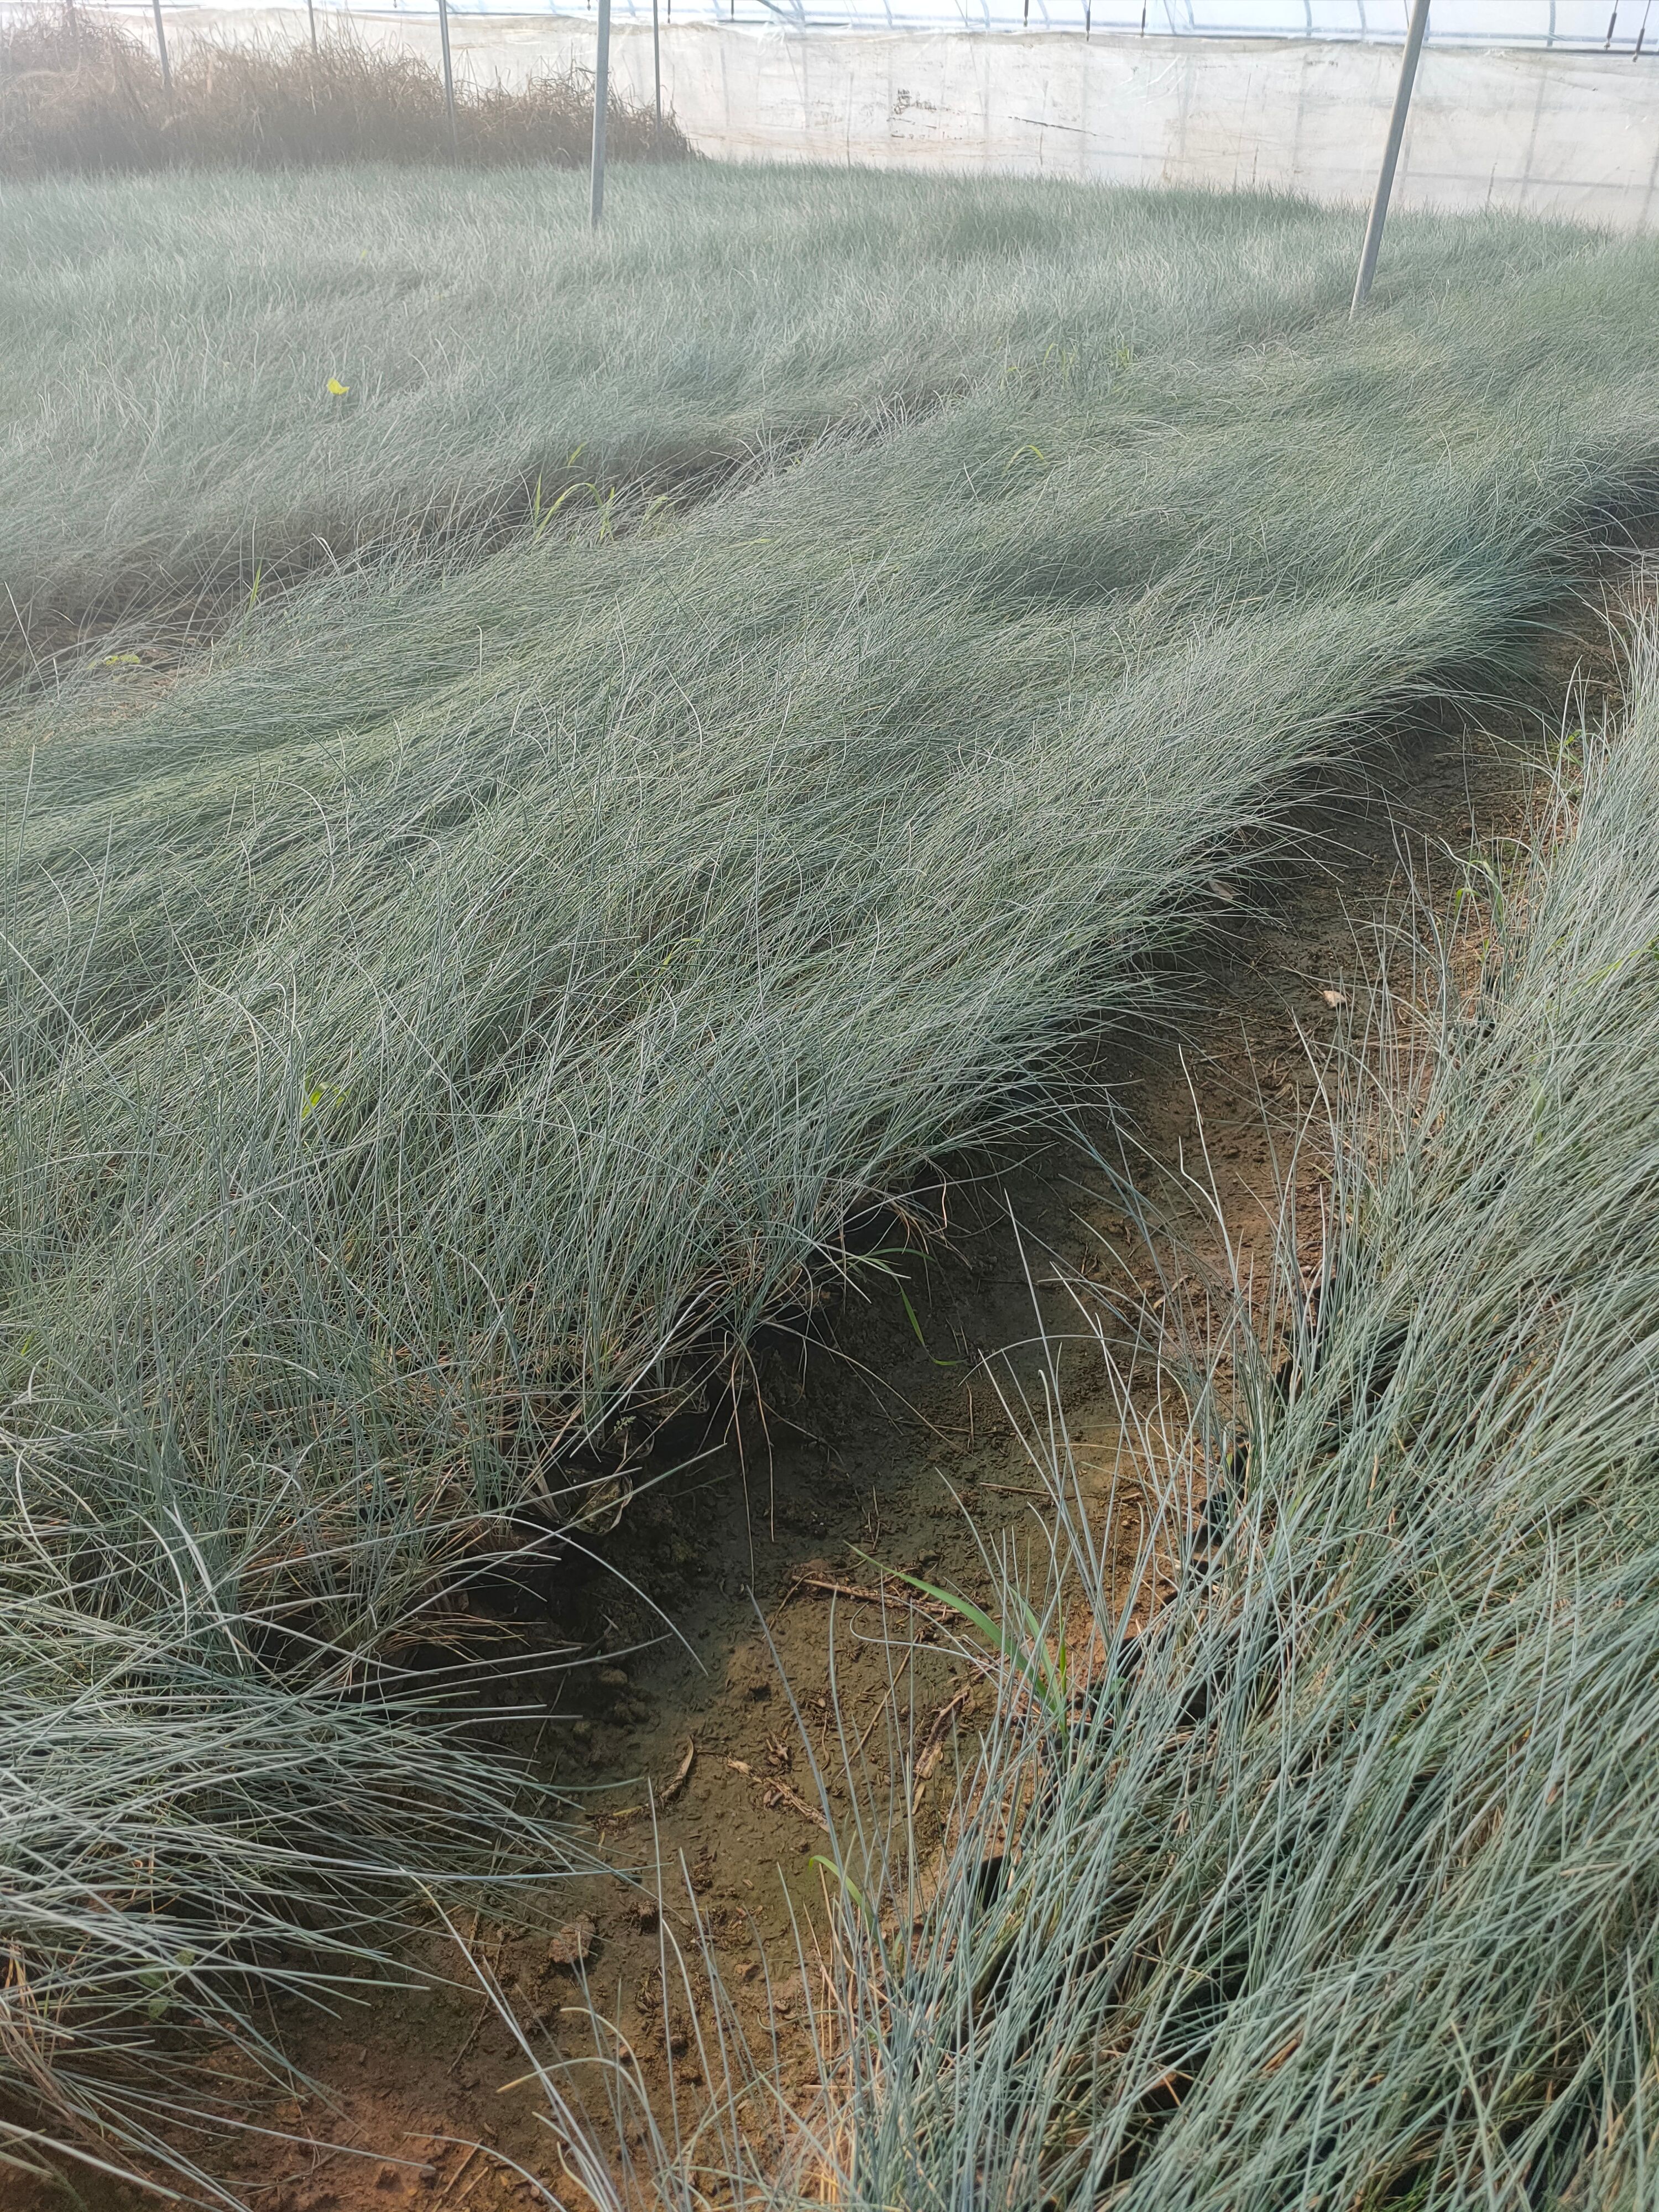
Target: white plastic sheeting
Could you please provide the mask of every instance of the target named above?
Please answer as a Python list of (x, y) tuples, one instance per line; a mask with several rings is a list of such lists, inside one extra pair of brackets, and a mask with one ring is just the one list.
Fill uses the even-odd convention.
[[(786, 32), (678, 22), (664, 52), (665, 94), (696, 146), (717, 158), (865, 162), (910, 168), (1004, 170), (1122, 185), (1273, 189), (1362, 207), (1372, 193), (1398, 77), (1399, 50), (1379, 43), (1200, 40), (1155, 42), (1122, 34), (996, 36), (964, 33)], [(1649, 71), (1605, 54), (1462, 48), (1425, 55), (1398, 172), (1395, 203), (1401, 207), (1511, 210), (1635, 229), (1653, 227), (1659, 214), (1659, 100)], [(623, 25), (612, 48), (616, 81), (640, 97), (651, 88), (649, 23)], [(462, 33), (489, 38), (495, 27), (471, 18)]]
[[(657, 0), (664, 21), (775, 22), (794, 29), (1030, 31), (1125, 33), (1152, 38), (1243, 38), (1399, 44), (1404, 35), (1410, 0)], [(1659, 55), (1659, 0), (1431, 0), (1428, 41), (1437, 46), (1602, 52), (1646, 62)], [(452, 14), (519, 17), (538, 13), (565, 17), (592, 10), (591, 0), (448, 0)], [(318, 15), (434, 16), (437, 0), (375, 0), (356, 9), (346, 0), (316, 0)], [(267, 0), (204, 0), (216, 14), (263, 11)], [(649, 21), (653, 0), (612, 0), (618, 18)], [(191, 0), (162, 0), (167, 14), (194, 12)]]
[[(865, 163), (916, 169), (1037, 173), (1119, 184), (1271, 188), (1361, 207), (1372, 191), (1398, 74), (1399, 48), (1382, 41), (1161, 37), (1118, 32), (991, 35), (967, 29), (809, 29), (688, 17), (682, 0), (659, 38), (665, 101), (699, 150), (717, 159)], [(1443, 46), (1424, 58), (1395, 191), (1399, 206), (1510, 210), (1631, 229), (1659, 227), (1659, 85), (1628, 53), (1465, 46)], [(468, 11), (451, 21), (457, 73), (478, 84), (592, 67), (595, 31), (591, 15)], [(185, 9), (164, 0), (177, 37), (255, 35), (289, 44), (307, 36), (305, 7)], [(612, 85), (636, 101), (652, 97), (653, 43), (648, 15), (617, 24), (611, 55)], [(353, 13), (364, 41), (438, 58), (438, 26), (430, 11)], [(149, 10), (130, 9), (127, 20), (143, 36)]]
[[(1079, 29), (1170, 37), (1242, 37), (1400, 43), (1403, 39), (1410, 0), (665, 0), (678, 20), (760, 20), (765, 15), (798, 28)], [(1435, 44), (1614, 52), (1645, 58), (1659, 38), (1659, 0), (1432, 0), (1428, 39)], [(612, 0), (617, 15), (650, 17), (650, 0)], [(451, 0), (458, 11), (495, 13), (498, 0)], [(406, 0), (410, 7), (431, 7), (434, 0)], [(569, 0), (561, 0), (556, 12), (570, 13)]]

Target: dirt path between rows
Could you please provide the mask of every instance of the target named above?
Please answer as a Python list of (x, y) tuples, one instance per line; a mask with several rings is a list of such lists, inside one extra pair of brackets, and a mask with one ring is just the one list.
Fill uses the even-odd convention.
[[(794, 2091), (815, 2077), (795, 1926), (821, 1912), (823, 1817), (813, 1767), (834, 1773), (838, 1728), (879, 1762), (895, 1741), (923, 1741), (939, 1714), (970, 1735), (980, 1685), (922, 1620), (871, 1603), (878, 1562), (974, 1595), (985, 1587), (980, 1541), (1042, 1528), (1038, 1480), (1000, 1401), (994, 1375), (1040, 1393), (1045, 1333), (1056, 1345), (1066, 1421), (1087, 1492), (1103, 1492), (1119, 1441), (1114, 1400), (1066, 1279), (1087, 1278), (1150, 1301), (1161, 1286), (1106, 1165), (1133, 1153), (1138, 1182), (1170, 1208), (1200, 1266), (1226, 1236), (1241, 1253), (1266, 1252), (1279, 1206), (1276, 1163), (1307, 1115), (1314, 1060), (1343, 1015), (1332, 996), (1376, 965), (1376, 927), (1402, 903), (1402, 853), (1415, 878), (1450, 891), (1461, 856), (1520, 827), (1542, 727), (1503, 736), (1428, 728), (1345, 769), (1297, 817), (1295, 845), (1231, 900), (1220, 896), (1165, 979), (1180, 984), (1180, 1031), (1115, 1036), (1095, 1054), (1113, 1102), (1082, 1117), (1089, 1150), (1057, 1141), (1017, 1173), (945, 1189), (945, 1241), (864, 1270), (817, 1344), (775, 1343), (760, 1364), (765, 1408), (635, 1498), (603, 1551), (615, 1573), (533, 1592), (546, 1622), (584, 1647), (535, 1735), (560, 1787), (580, 1792), (587, 1835), (617, 1869), (640, 1873), (665, 1901), (660, 1922), (630, 1881), (590, 1877), (543, 1901), (554, 1935), (515, 1936), (492, 1921), (464, 1929), (500, 2002), (461, 1980), (448, 1988), (376, 1992), (289, 2033), (318, 2093), (276, 2115), (296, 2142), (252, 2136), (210, 2146), (206, 2162), (249, 2212), (383, 2212), (402, 2206), (479, 2212), (552, 2200), (583, 2212), (591, 2200), (568, 2178), (507, 2012), (544, 2063), (583, 2058), (622, 2038), (667, 2125), (671, 2063), (682, 2121), (696, 2112), (710, 2066), (698, 2038), (701, 1980), (678, 1984), (664, 1930), (695, 1950), (692, 1903), (743, 2027)], [(1580, 644), (1598, 641), (1593, 617), (1553, 654), (1548, 687), (1559, 692)], [(579, 2063), (564, 2083), (603, 2106), (602, 2072)], [(139, 2201), (76, 2179), (90, 2212)], [(1183, 1170), (1212, 1181), (1218, 1218), (1206, 1221)], [(1298, 1164), (1317, 1218), (1318, 1146)], [(895, 1687), (891, 1638), (917, 1645)], [(506, 1720), (502, 1744), (523, 1747), (524, 1725)], [(951, 1778), (946, 1759), (928, 1788), (942, 1799)], [(849, 1809), (832, 1781), (830, 1816)]]

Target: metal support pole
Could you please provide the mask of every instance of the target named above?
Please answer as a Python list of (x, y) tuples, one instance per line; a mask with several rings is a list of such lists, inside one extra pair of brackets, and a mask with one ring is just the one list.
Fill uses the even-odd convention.
[(311, 48), (313, 57), (318, 57), (319, 45), (315, 11), (315, 0), (307, 0)]
[(449, 135), (453, 155), (458, 151), (458, 131), (447, 0), (437, 0), (444, 86)]
[(598, 0), (598, 33), (594, 89), (590, 209), (591, 227), (597, 231), (601, 222), (604, 197), (611, 14), (611, 0)]
[(1357, 316), (1370, 289), (1413, 93), (1415, 76), (1428, 19), (1430, 0), (1413, 0), (1387, 142), (1365, 235), (1351, 307), (1351, 319)]
[(662, 93), (659, 0), (652, 0), (652, 16), (653, 57), (654, 112), (653, 144), (653, 158), (660, 161), (662, 125)]
[(161, 10), (161, 0), (153, 0), (153, 10), (164, 94), (170, 98), (172, 92), (172, 82), (169, 58)]

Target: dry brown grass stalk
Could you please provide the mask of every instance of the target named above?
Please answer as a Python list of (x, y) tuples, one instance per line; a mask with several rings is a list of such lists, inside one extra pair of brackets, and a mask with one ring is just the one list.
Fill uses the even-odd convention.
[[(373, 51), (333, 27), (312, 48), (199, 39), (180, 43), (168, 94), (153, 49), (118, 25), (67, 0), (64, 5), (27, 10), (0, 22), (0, 177), (13, 179), (196, 168), (297, 169), (374, 160), (406, 167), (458, 160), (466, 167), (579, 166), (587, 159), (592, 130), (592, 83), (583, 74), (544, 75), (520, 86), (457, 84), (457, 145), (452, 150), (441, 74), (416, 55)], [(611, 94), (607, 140), (612, 159), (627, 161), (654, 158), (653, 116)], [(664, 118), (659, 158), (684, 161), (691, 149), (672, 118)]]

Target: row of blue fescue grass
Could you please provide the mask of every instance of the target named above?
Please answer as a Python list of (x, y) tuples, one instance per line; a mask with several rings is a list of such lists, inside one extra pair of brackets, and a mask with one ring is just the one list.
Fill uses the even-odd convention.
[[(965, 1765), (942, 1856), (931, 1864), (887, 1821), (843, 1850), (841, 1935), (824, 1981), (823, 2101), (783, 2125), (783, 2178), (747, 2175), (746, 2201), (908, 2208), (973, 2204), (1276, 2212), (1285, 2206), (1631, 2209), (1650, 2203), (1659, 2150), (1659, 892), (1650, 830), (1659, 798), (1659, 637), (1638, 632), (1627, 710), (1612, 735), (1568, 729), (1553, 795), (1528, 845), (1471, 878), (1460, 924), (1430, 911), (1414, 982), (1380, 986), (1323, 1080), (1336, 1164), (1314, 1297), (1287, 1214), (1276, 1291), (1292, 1358), (1276, 1370), (1244, 1311), (1262, 1286), (1237, 1284), (1240, 1327), (1197, 1342), (1178, 1376), (1188, 1418), (1151, 1420), (1127, 1389), (1121, 1504), (1145, 1532), (1133, 1568), (1083, 1507), (1060, 1419), (1034, 1422), (1029, 1448), (1052, 1501), (1043, 1542), (1007, 1553), (986, 1626), (962, 1626), (962, 1650), (1000, 1686), (995, 1717)], [(727, 2063), (750, 2132), (777, 2146), (779, 2114)], [(713, 2130), (692, 2160), (742, 2169), (742, 2136)], [(865, 1804), (905, 1802), (863, 1768), (851, 1778)]]
[[(848, 1217), (897, 1203), (941, 1147), (1010, 1138), (1058, 1102), (1072, 1035), (1145, 995), (1144, 959), (1329, 750), (1448, 686), (1522, 683), (1531, 630), (1594, 539), (1647, 501), (1659, 452), (1653, 246), (1506, 223), (1402, 222), (1373, 315), (1349, 327), (1350, 220), (1287, 203), (702, 169), (632, 176), (597, 247), (574, 185), (514, 176), (393, 196), (382, 177), (219, 190), (29, 188), (7, 228), (5, 283), (52, 313), (9, 321), (4, 557), (29, 647), (6, 718), (1, 1388), (10, 1479), (0, 1511), (5, 1924), (17, 1967), (0, 2004), (0, 2088), (145, 2152), (180, 2082), (179, 2026), (276, 2067), (258, 1991), (353, 1960), (390, 1887), (482, 1871), (504, 1835), (510, 1873), (571, 1858), (545, 1808), (507, 1820), (514, 1778), (412, 1711), (423, 1687), (397, 1670), (488, 1555), (614, 1510), (613, 1470), (639, 1431), (853, 1266)], [(30, 623), (234, 589), (242, 611), (165, 682), (139, 630), (50, 664)], [(427, 1746), (418, 1793), (394, 1786), (411, 1727)]]

